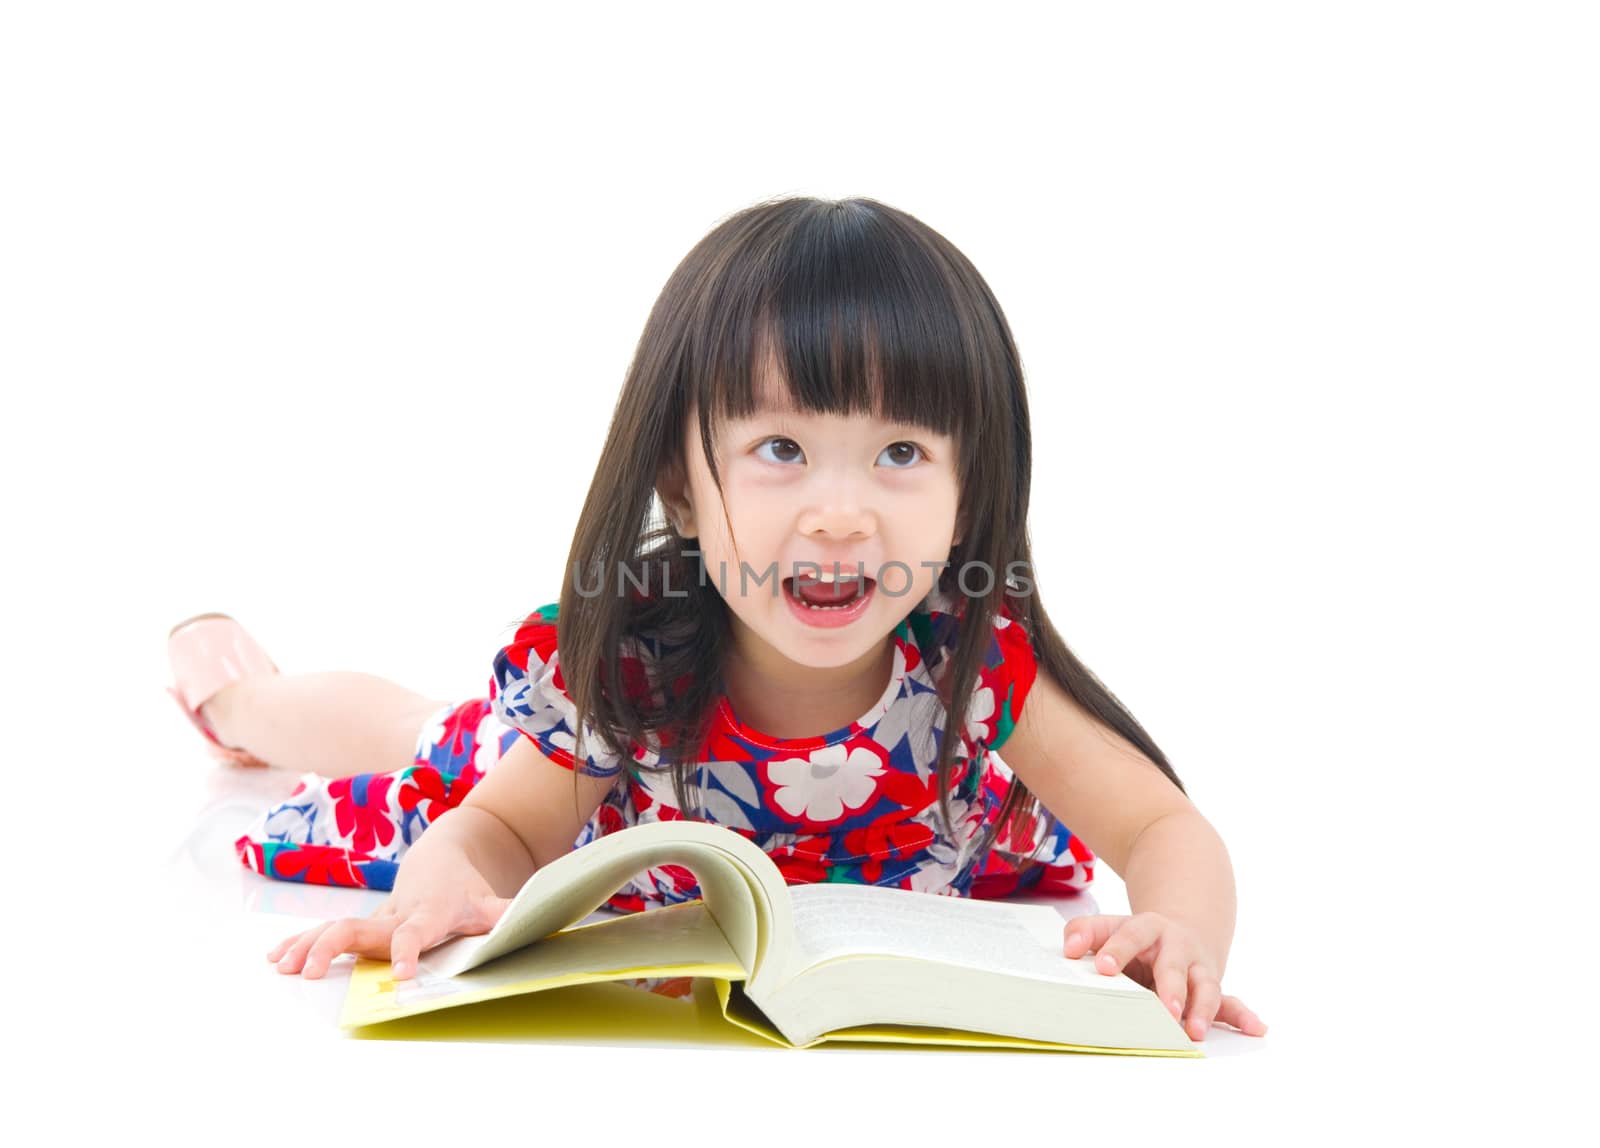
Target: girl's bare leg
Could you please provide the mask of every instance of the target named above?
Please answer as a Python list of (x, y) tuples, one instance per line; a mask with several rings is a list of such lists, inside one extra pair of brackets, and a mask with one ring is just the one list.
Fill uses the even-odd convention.
[(242, 748), (271, 765), (333, 778), (401, 769), (413, 763), (417, 738), (427, 717), (448, 703), (424, 697), (388, 680), (361, 672), (338, 671), (295, 675), (272, 674), (252, 676), (228, 684), (201, 708), (204, 716), (224, 745)]

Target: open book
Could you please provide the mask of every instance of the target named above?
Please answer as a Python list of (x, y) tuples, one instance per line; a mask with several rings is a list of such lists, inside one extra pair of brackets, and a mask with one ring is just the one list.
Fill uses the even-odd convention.
[[(776, 865), (758, 846), (728, 828), (702, 822), (672, 821), (634, 826), (599, 838), (537, 870), (489, 933), (448, 939), (421, 954), (415, 977), (395, 982), (386, 961), (358, 958), (340, 1020), (341, 1028), (365, 1026), (453, 1006), (598, 982), (665, 976), (699, 977), (715, 991), (722, 1019), (777, 1044), (804, 1048), (827, 1040), (1006, 1047), (1184, 1056), (1204, 1055), (1153, 993), (1126, 976), (1098, 973), (1090, 956), (1070, 960), (1062, 954), (1064, 920), (1051, 906), (966, 899), (854, 884), (786, 885)], [(582, 925), (584, 919), (641, 870), (667, 864), (684, 866), (698, 879), (703, 899)]]

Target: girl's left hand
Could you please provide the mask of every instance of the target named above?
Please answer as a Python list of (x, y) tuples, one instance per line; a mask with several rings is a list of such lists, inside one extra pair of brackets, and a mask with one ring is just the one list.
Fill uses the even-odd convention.
[(1221, 995), (1218, 963), (1188, 926), (1151, 911), (1130, 916), (1088, 915), (1069, 920), (1065, 927), (1064, 955), (1075, 960), (1091, 950), (1097, 951), (1096, 970), (1110, 976), (1120, 971), (1153, 991), (1183, 1025), (1191, 1039), (1202, 1041), (1213, 1019), (1232, 1026), (1248, 1035), (1263, 1036), (1267, 1026), (1236, 997)]

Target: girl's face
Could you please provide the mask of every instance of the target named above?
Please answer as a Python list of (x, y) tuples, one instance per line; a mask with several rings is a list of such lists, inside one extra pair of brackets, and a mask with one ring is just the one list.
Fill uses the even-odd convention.
[[(955, 543), (959, 488), (953, 440), (922, 428), (859, 416), (819, 415), (795, 411), (783, 391), (767, 386), (758, 413), (724, 424), (715, 448), (725, 499), (720, 499), (700, 444), (697, 409), (690, 410), (683, 447), (688, 479), (662, 483), (662, 502), (680, 534), (697, 537), (707, 578), (728, 602), (741, 652), (775, 670), (783, 667), (770, 656), (815, 669), (857, 665), (879, 652), (886, 637), (932, 588)], [(865, 602), (833, 618), (808, 613), (790, 594), (796, 573), (814, 579), (818, 568), (831, 574), (837, 562), (840, 574), (866, 574)]]

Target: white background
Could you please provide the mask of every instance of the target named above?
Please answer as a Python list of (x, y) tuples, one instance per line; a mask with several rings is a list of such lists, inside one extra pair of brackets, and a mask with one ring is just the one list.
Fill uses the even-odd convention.
[[(1581, 4), (607, 5), (576, 15), (531, 4), (7, 5), (0, 23), (0, 368), (4, 375), (10, 791), (4, 838), (8, 1043), (29, 1057), (17, 1090), (41, 1127), (151, 1120), (170, 1137), (368, 1144), (503, 1123), (528, 1138), (644, 1136), (1082, 1140), (1373, 1134), (1443, 1126), (1473, 1137), (1558, 1122), (1592, 1046), (1593, 665), (1597, 218), (1595, 20)], [(480, 695), (512, 622), (558, 595), (562, 562), (635, 340), (670, 269), (719, 218), (782, 192), (872, 196), (916, 214), (971, 256), (1003, 304), (1024, 358), (1036, 441), (1032, 530), (1042, 595), (1070, 644), (1148, 728), (1230, 847), (1241, 910), (1225, 983), (1272, 1026), (1247, 1055), (1185, 1061), (1039, 1056), (779, 1055), (340, 1041), (317, 1013), (274, 1006), (259, 954), (222, 968), (164, 913), (164, 862), (193, 826), (213, 765), (163, 692), (167, 626), (202, 609), (235, 613), (289, 672), (362, 668), (444, 698)], [(234, 910), (262, 883), (240, 868)]]

